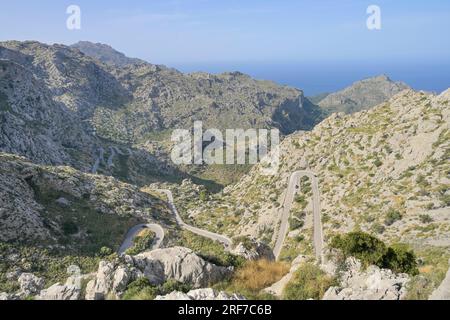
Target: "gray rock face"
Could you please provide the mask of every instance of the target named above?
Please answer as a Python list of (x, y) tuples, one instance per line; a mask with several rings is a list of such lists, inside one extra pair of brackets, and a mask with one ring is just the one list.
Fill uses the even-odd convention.
[(19, 276), (18, 281), (20, 286), (20, 290), (19, 295), (25, 297), (32, 295), (38, 294), (44, 286), (45, 284), (44, 280), (30, 273), (24, 273)]
[(129, 283), (139, 278), (144, 277), (148, 279), (153, 285), (159, 285), (170, 279), (185, 283), (197, 288), (206, 286), (213, 283), (221, 280), (230, 275), (231, 271), (230, 269), (214, 265), (205, 261), (196, 255), (192, 250), (181, 247), (173, 247), (175, 248), (160, 249), (148, 252), (135, 256), (124, 256), (119, 260), (112, 262), (101, 261), (95, 278), (88, 283), (86, 291), (86, 300), (101, 300), (106, 299), (111, 295), (116, 297), (120, 297), (127, 287)]
[(346, 262), (346, 271), (341, 274), (341, 281), (340, 286), (329, 288), (325, 294), (322, 300), (400, 300), (406, 296), (406, 286), (411, 278), (406, 274), (394, 274), (391, 270), (381, 269), (375, 266), (371, 266), (363, 270), (359, 261), (353, 258), (349, 258)]
[(173, 247), (175, 248), (160, 249), (148, 252), (146, 252), (134, 257), (136, 265), (141, 266), (146, 266), (153, 263), (153, 261), (158, 261), (163, 267), (165, 279), (172, 279), (184, 283), (188, 283), (197, 288), (207, 286), (212, 283), (219, 281), (223, 279), (231, 274), (231, 269), (217, 266), (208, 262), (207, 262), (195, 254), (192, 250), (181, 247)]
[[(53, 147), (52, 153), (36, 155), (36, 159), (62, 161), (70, 157), (58, 142), (63, 136), (60, 129), (72, 130), (71, 134), (67, 134), (69, 145), (81, 146), (83, 140), (87, 144), (96, 140), (85, 132), (94, 128), (81, 124), (92, 123), (98, 135), (122, 142), (135, 137), (139, 140), (150, 132), (166, 129), (191, 127), (193, 120), (202, 120), (209, 128), (260, 128), (279, 127), (283, 133), (290, 133), (299, 129), (310, 129), (317, 121), (322, 111), (306, 99), (302, 91), (266, 81), (259, 81), (238, 72), (215, 75), (203, 73), (184, 74), (176, 70), (128, 58), (106, 45), (83, 42), (70, 47), (59, 45), (48, 45), (36, 42), (9, 41), (0, 43), (0, 58), (7, 67), (4, 76), (6, 85), (15, 84), (6, 93), (2, 92), (4, 86), (0, 86), (0, 93), (6, 97), (5, 114), (13, 125), (6, 127), (21, 137), (20, 142), (33, 146), (36, 152), (46, 143)], [(41, 135), (27, 131), (26, 120), (43, 120), (39, 127), (48, 131)], [(21, 156), (28, 150), (9, 138), (11, 146), (22, 151)], [(19, 68), (24, 80), (21, 86), (9, 80), (18, 77)], [(49, 126), (49, 122), (54, 122), (54, 130)], [(3, 75), (0, 67), (0, 84)], [(28, 105), (27, 100), (34, 102)]]
[[(37, 78), (30, 67), (21, 65), (11, 60), (1, 60), (3, 55), (10, 55), (0, 44), (0, 114), (2, 118), (1, 127), (1, 138), (0, 151), (22, 155), (36, 162), (55, 165), (70, 164), (76, 165), (77, 163), (67, 152), (66, 147), (77, 149), (82, 153), (88, 155), (95, 140), (85, 132), (82, 121), (63, 104), (54, 101), (54, 94), (43, 80)], [(11, 58), (16, 57), (17, 53), (12, 53)]]
[(70, 206), (70, 201), (69, 201), (63, 197), (62, 197), (58, 199), (57, 198), (56, 203), (59, 205), (63, 207), (67, 207)]
[[(123, 137), (123, 133), (127, 131), (126, 120), (114, 122), (113, 112), (125, 107), (133, 98), (133, 90), (126, 88), (115, 76), (115, 70), (109, 70), (97, 60), (87, 56), (76, 49), (60, 45), (47, 45), (36, 42), (0, 41), (0, 127), (0, 152), (23, 156), (37, 164), (56, 165), (68, 165), (86, 172), (92, 167), (94, 152), (103, 144), (98, 136), (109, 136), (114, 141), (124, 142), (127, 137)], [(170, 171), (166, 162), (144, 150), (140, 150), (132, 158), (143, 167), (151, 167), (155, 165), (162, 171)], [(144, 113), (151, 119), (153, 113), (148, 105), (142, 105), (143, 113), (135, 118), (143, 119)]]
[(357, 82), (339, 92), (333, 93), (328, 95), (317, 104), (329, 112), (329, 113), (338, 112), (352, 113), (371, 108), (384, 102), (403, 90), (410, 89), (407, 85), (401, 82), (394, 82), (386, 76), (382, 75)]
[(275, 260), (272, 249), (265, 244), (256, 240), (252, 240), (252, 243), (250, 244), (239, 243), (232, 251), (233, 254), (238, 255), (243, 257), (247, 260), (256, 260), (260, 259)]
[(114, 263), (107, 262), (105, 261), (101, 261), (95, 278), (87, 284), (85, 300), (102, 300), (106, 299), (109, 293), (114, 294), (119, 294), (119, 288), (123, 288), (123, 279), (130, 279), (129, 273), (129, 269), (125, 269), (125, 267), (118, 266)]
[(62, 285), (58, 283), (53, 285), (47, 289), (41, 291), (40, 294), (37, 298), (39, 300), (79, 300), (81, 295), (81, 290), (75, 286), (66, 285)]
[[(156, 203), (161, 201), (141, 191), (137, 187), (119, 182), (111, 177), (87, 174), (69, 167), (53, 167), (34, 164), (23, 158), (13, 155), (0, 153), (0, 241), (36, 243), (43, 240), (52, 244), (59, 244), (61, 237), (63, 225), (60, 220), (44, 215), (45, 211), (57, 206), (69, 221), (78, 214), (70, 206), (85, 203), (96, 210), (86, 211), (86, 214), (97, 215), (108, 215), (115, 218), (133, 216), (133, 222), (140, 218), (147, 217), (153, 212)], [(43, 190), (51, 196), (63, 191), (67, 200), (71, 199), (68, 208), (55, 203), (42, 202), (35, 190)], [(70, 247), (91, 245), (90, 240), (84, 235), (89, 227), (79, 222), (80, 237), (70, 243)], [(54, 199), (60, 202), (66, 202), (61, 199)], [(167, 213), (170, 209), (166, 207)]]
[(182, 292), (176, 291), (175, 291), (163, 296), (158, 296), (154, 299), (157, 300), (164, 300), (173, 301), (190, 300), (194, 300), (187, 294)]
[(243, 296), (236, 294), (230, 295), (224, 292), (220, 292), (210, 288), (200, 289), (192, 290), (185, 294), (185, 293), (175, 291), (167, 295), (163, 296), (157, 296), (154, 300), (219, 300), (223, 301), (228, 300), (247, 300)]
[[(429, 299), (432, 300), (450, 300), (450, 268), (447, 273), (445, 278), (438, 288), (432, 293)], [(449, 263), (450, 265), (450, 260)]]
[(0, 295), (0, 301), (4, 301), (11, 300), (11, 295), (7, 294), (8, 293), (1, 292)]
[(0, 295), (0, 301), (8, 301), (15, 300), (19, 300), (22, 298), (19, 295), (15, 294), (8, 294), (10, 293), (1, 292)]

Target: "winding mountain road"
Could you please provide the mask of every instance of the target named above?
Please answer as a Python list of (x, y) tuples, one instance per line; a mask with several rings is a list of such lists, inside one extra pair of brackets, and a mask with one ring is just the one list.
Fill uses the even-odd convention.
[(116, 154), (116, 149), (113, 147), (108, 148), (110, 149), (110, 156), (108, 157), (107, 166), (109, 168), (111, 168), (114, 164), (113, 165), (113, 160)]
[(301, 177), (305, 176), (311, 179), (313, 196), (313, 231), (314, 229), (313, 243), (315, 250), (316, 259), (320, 261), (322, 259), (323, 243), (322, 225), (321, 221), (320, 196), (317, 176), (311, 171), (303, 170), (305, 171), (296, 171), (290, 176), (282, 207), (281, 221), (274, 249), (274, 257), (278, 260), (280, 254), (286, 237), (288, 232), (289, 224), (289, 220), (291, 213), (292, 206), (295, 196), (298, 191)]
[(175, 206), (172, 191), (163, 189), (165, 190), (157, 190), (167, 196), (169, 206), (174, 215), (179, 226), (184, 229), (194, 233), (201, 236), (220, 242), (225, 245), (226, 249), (231, 249), (232, 243), (231, 239), (223, 235), (221, 235), (189, 225), (184, 222), (178, 212)]
[(138, 234), (144, 229), (148, 229), (155, 233), (155, 238), (151, 250), (158, 249), (161, 245), (164, 239), (165, 234), (163, 229), (160, 225), (156, 224), (140, 224), (131, 228), (126, 235), (124, 240), (121, 246), (118, 251), (118, 255), (124, 254), (126, 250), (127, 250), (133, 246), (133, 241)]
[(104, 152), (105, 152), (103, 148), (101, 147), (98, 149), (99, 153), (98, 157), (96, 159), (91, 171), (93, 173), (91, 174), (96, 174), (98, 170), (100, 163), (103, 162), (103, 163), (105, 162), (104, 157)]
[[(175, 217), (177, 224), (182, 228), (189, 231), (201, 236), (217, 241), (221, 243), (225, 246), (226, 250), (230, 250), (232, 245), (232, 240), (225, 236), (221, 235), (186, 224), (182, 219), (177, 210), (175, 206), (172, 191), (164, 189), (160, 189), (155, 191), (157, 191), (166, 195), (168, 200), (167, 201), (168, 205)], [(156, 235), (155, 241), (152, 247), (152, 250), (157, 249), (160, 247), (164, 239), (164, 229), (160, 225), (156, 224), (140, 224), (135, 226), (130, 229), (125, 237), (125, 239), (118, 251), (118, 255), (125, 253), (125, 251), (133, 246), (133, 241), (136, 236), (144, 229), (149, 229), (155, 233)]]
[[(315, 254), (318, 261), (322, 260), (323, 240), (320, 207), (320, 197), (318, 183), (318, 179), (316, 175), (310, 171), (296, 171), (290, 177), (288, 185), (283, 202), (280, 226), (273, 251), (276, 260), (278, 260), (280, 254), (286, 237), (288, 232), (290, 215), (295, 195), (299, 188), (300, 178), (306, 176), (310, 178), (312, 182), (313, 202), (313, 210), (314, 230), (313, 243), (315, 250)], [(180, 215), (174, 203), (173, 193), (169, 190), (163, 189), (158, 189), (157, 191), (167, 196), (168, 205), (174, 216), (178, 225), (182, 228), (196, 234), (221, 243), (225, 246), (226, 250), (231, 250), (232, 245), (232, 241), (229, 237), (215, 233), (186, 224)], [(125, 238), (125, 239), (118, 252), (120, 255), (133, 245), (133, 240), (143, 229), (147, 228), (156, 233), (156, 240), (151, 249), (156, 249), (160, 247), (164, 238), (164, 230), (159, 224), (140, 224), (130, 229)]]

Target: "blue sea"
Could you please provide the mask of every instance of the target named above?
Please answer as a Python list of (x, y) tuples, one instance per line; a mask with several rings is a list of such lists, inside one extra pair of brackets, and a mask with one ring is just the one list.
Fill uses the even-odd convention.
[(321, 93), (338, 91), (350, 85), (354, 82), (369, 77), (385, 74), (395, 81), (402, 81), (415, 89), (440, 93), (450, 87), (450, 63), (422, 63), (360, 62), (354, 63), (348, 62), (324, 63), (318, 62), (308, 63), (238, 62), (240, 63), (204, 63), (171, 65), (181, 71), (188, 72), (203, 71), (213, 73), (219, 73), (231, 71), (238, 71), (248, 74), (257, 79), (271, 80), (279, 84), (292, 86), (303, 90), (308, 97)]

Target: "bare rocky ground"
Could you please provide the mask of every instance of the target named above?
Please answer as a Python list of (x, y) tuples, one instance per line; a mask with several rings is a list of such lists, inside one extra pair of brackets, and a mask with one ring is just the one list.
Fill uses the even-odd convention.
[[(449, 246), (450, 223), (448, 162), (449, 148), (449, 110), (450, 91), (435, 95), (408, 90), (399, 94), (387, 102), (373, 109), (348, 116), (336, 114), (325, 120), (310, 132), (301, 132), (288, 137), (281, 143), (281, 165), (277, 175), (266, 177), (260, 174), (261, 166), (257, 166), (237, 184), (226, 188), (224, 192), (205, 201), (194, 200), (195, 205), (186, 204), (187, 215), (200, 226), (222, 231), (228, 235), (243, 234), (271, 241), (279, 218), (280, 208), (289, 176), (294, 171), (307, 167), (318, 175), (321, 195), (322, 218), (326, 239), (336, 233), (348, 232), (356, 228), (373, 233), (387, 241), (399, 241), (420, 245), (430, 245)], [(306, 222), (300, 230), (304, 234), (309, 228), (308, 217), (310, 210), (310, 193), (306, 192), (299, 201), (298, 211), (306, 213)], [(293, 229), (290, 237), (295, 237), (299, 232)]]

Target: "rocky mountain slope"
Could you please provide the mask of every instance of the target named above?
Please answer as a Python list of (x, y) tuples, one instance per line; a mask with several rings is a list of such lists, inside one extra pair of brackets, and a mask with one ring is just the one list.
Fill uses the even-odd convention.
[[(136, 134), (137, 138), (143, 134), (157, 130), (182, 127), (187, 128), (192, 127), (192, 120), (202, 120), (206, 126), (222, 129), (229, 128), (257, 128), (278, 127), (283, 133), (290, 133), (299, 129), (309, 129), (321, 119), (321, 111), (307, 100), (303, 95), (302, 91), (284, 86), (279, 86), (269, 81), (257, 81), (244, 74), (237, 72), (214, 75), (206, 73), (200, 73), (184, 74), (174, 69), (126, 58), (120, 53), (104, 45), (82, 42), (71, 47), (79, 49), (85, 54), (113, 67), (111, 71), (124, 86), (132, 92), (134, 98), (132, 105), (127, 106), (128, 110), (120, 113), (108, 114), (114, 119), (120, 122), (126, 120), (134, 125), (129, 127), (133, 129), (137, 128), (144, 132)], [(151, 123), (146, 125), (139, 116), (144, 116), (146, 121)], [(133, 119), (126, 117), (133, 115)], [(122, 57), (116, 59), (112, 57)]]
[(89, 153), (92, 147), (96, 145), (96, 140), (83, 129), (81, 121), (62, 103), (56, 101), (43, 80), (36, 78), (32, 72), (27, 68), (10, 60), (0, 60), (0, 115), (1, 121), (0, 126), (0, 150), (25, 156), (37, 162), (59, 165), (64, 164), (74, 164), (78, 161), (70, 156), (71, 151), (76, 150), (82, 154)]
[(69, 167), (42, 166), (34, 164), (23, 158), (6, 154), (0, 154), (0, 215), (1, 219), (0, 230), (0, 241), (12, 243), (29, 244), (43, 248), (50, 247), (58, 248), (68, 254), (72, 252), (84, 252), (90, 254), (98, 252), (102, 246), (117, 249), (128, 229), (140, 222), (155, 221), (164, 225), (173, 223), (171, 214), (165, 203), (160, 199), (141, 191), (137, 187), (120, 182), (110, 177), (86, 174)]
[(81, 41), (77, 43), (70, 46), (72, 48), (78, 49), (86, 55), (90, 57), (94, 58), (100, 61), (105, 64), (119, 67), (123, 67), (134, 64), (144, 64), (146, 63), (142, 60), (134, 58), (130, 58), (126, 56), (122, 53), (115, 50), (110, 46), (105, 44), (98, 43), (94, 43), (87, 41)]
[(356, 82), (350, 86), (342, 90), (325, 96), (318, 99), (316, 103), (328, 113), (341, 112), (345, 112), (347, 114), (369, 109), (386, 101), (401, 91), (409, 88), (407, 85), (401, 82), (395, 82), (385, 75), (381, 75)]
[[(373, 233), (387, 241), (399, 241), (421, 246), (450, 247), (449, 156), (449, 109), (450, 94), (449, 90), (437, 96), (407, 89), (386, 102), (368, 111), (364, 111), (348, 116), (336, 114), (325, 120), (310, 132), (301, 132), (289, 136), (281, 143), (281, 167), (275, 176), (263, 176), (260, 172), (262, 165), (257, 166), (237, 184), (226, 188), (222, 194), (212, 196), (206, 200), (199, 197), (189, 197), (198, 200), (183, 204), (186, 218), (199, 226), (230, 235), (250, 235), (273, 244), (280, 217), (281, 209), (288, 180), (292, 172), (306, 168), (318, 175), (321, 196), (322, 222), (324, 226), (325, 242), (334, 234), (359, 229)], [(294, 259), (300, 253), (311, 253), (312, 222), (311, 183), (308, 179), (302, 179), (299, 193), (295, 200), (288, 238), (282, 253), (282, 258)], [(183, 189), (179, 189), (179, 193), (182, 198)]]
[[(136, 173), (126, 180), (135, 183), (155, 181), (155, 171), (142, 167), (144, 157), (152, 168), (156, 168), (166, 175), (173, 175), (173, 168), (168, 168), (167, 144), (172, 130), (178, 128), (191, 129), (195, 120), (203, 120), (205, 128), (279, 128), (285, 135), (299, 129), (311, 129), (323, 116), (322, 111), (303, 96), (302, 91), (266, 81), (258, 81), (238, 72), (214, 75), (204, 73), (184, 74), (176, 70), (128, 58), (108, 46), (83, 42), (70, 47), (62, 45), (48, 45), (36, 42), (9, 41), (0, 43), (0, 115), (2, 119), (0, 134), (0, 151), (24, 156), (35, 162), (44, 164), (69, 165), (86, 172), (90, 171), (101, 147), (108, 152), (110, 147), (133, 149), (127, 166), (141, 172), (140, 181), (135, 180)], [(101, 172), (121, 177), (124, 170), (118, 174), (113, 169)], [(213, 173), (207, 179), (224, 175)], [(122, 163), (114, 163), (123, 167)]]
[[(300, 90), (256, 80), (237, 72), (214, 75), (203, 73), (187, 74), (127, 57), (108, 46), (83, 42), (73, 46), (11, 41), (0, 43), (0, 291), (0, 298), (78, 299), (155, 298), (215, 299), (220, 298), (242, 299), (241, 295), (200, 288), (218, 282), (218, 288), (238, 289), (257, 297), (262, 289), (280, 281), (286, 283), (298, 277), (284, 265), (303, 255), (313, 260), (312, 184), (308, 177), (301, 179), (289, 223), (289, 231), (280, 256), (282, 262), (269, 261), (274, 256), (267, 244), (275, 243), (287, 185), (292, 172), (302, 170), (314, 171), (319, 181), (321, 214), (326, 245), (334, 235), (358, 229), (375, 235), (389, 243), (405, 242), (420, 250), (421, 273), (438, 274), (426, 288), (427, 293), (440, 280), (450, 254), (449, 127), (450, 89), (439, 95), (403, 90), (405, 86), (383, 77), (365, 80), (342, 92), (323, 98), (324, 109), (350, 112), (372, 108), (350, 115), (335, 113), (310, 131), (298, 131), (311, 128), (323, 118), (324, 112), (304, 97)], [(286, 136), (281, 145), (281, 166), (274, 176), (261, 175), (264, 164), (256, 165), (236, 183), (215, 194), (189, 180), (190, 175), (168, 164), (167, 144), (172, 128), (191, 128), (194, 120), (203, 120), (204, 127), (231, 128), (279, 128)], [(354, 267), (325, 296), (332, 299), (364, 298), (371, 295), (381, 298), (403, 298), (410, 282), (419, 281), (377, 267), (365, 271)], [(114, 254), (130, 227), (144, 223), (156, 223), (165, 229), (163, 249), (142, 252), (152, 244), (144, 243), (139, 255), (118, 257)], [(186, 223), (234, 238), (229, 252), (219, 243), (181, 228), (165, 198), (156, 189), (173, 188), (176, 205)], [(236, 285), (257, 272), (260, 277), (266, 271), (244, 261), (270, 256), (264, 263), (277, 271), (251, 290)], [(238, 177), (243, 173), (232, 168), (206, 168), (221, 175), (232, 173)], [(75, 263), (82, 273), (63, 281)]]

